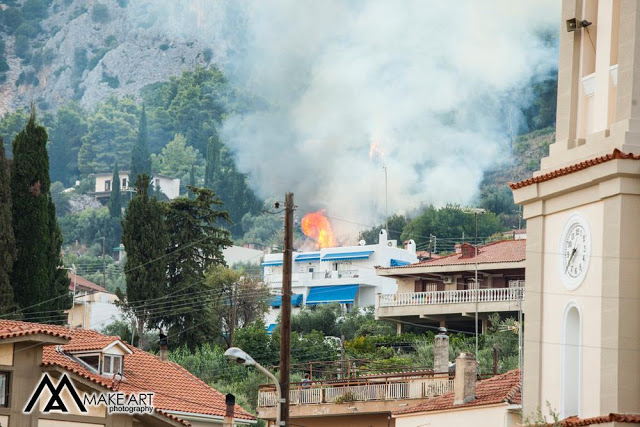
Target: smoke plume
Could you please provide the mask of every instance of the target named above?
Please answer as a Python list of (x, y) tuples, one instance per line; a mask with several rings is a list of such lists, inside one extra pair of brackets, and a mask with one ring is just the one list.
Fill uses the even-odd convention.
[[(506, 158), (507, 120), (515, 120), (522, 106), (522, 90), (530, 80), (553, 69), (557, 61), (556, 48), (544, 44), (538, 34), (545, 31), (557, 32), (560, 2), (556, 0), (519, 1), (509, 0), (476, 1), (384, 0), (350, 1), (279, 0), (214, 3), (199, 1), (199, 33), (216, 43), (216, 56), (231, 79), (266, 101), (267, 106), (245, 116), (229, 116), (220, 134), (236, 156), (238, 165), (261, 196), (282, 197), (286, 191), (293, 191), (302, 212), (326, 208), (327, 216), (368, 224), (380, 221), (385, 213), (385, 167), (387, 171), (389, 213), (411, 210), (422, 204), (468, 203), (473, 200), (484, 170)], [(369, 156), (372, 142), (377, 146), (376, 156)]]

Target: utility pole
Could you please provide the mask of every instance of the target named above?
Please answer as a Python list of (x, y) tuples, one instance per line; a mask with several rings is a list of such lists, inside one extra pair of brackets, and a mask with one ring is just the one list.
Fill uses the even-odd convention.
[(282, 297), (281, 316), (280, 339), (280, 383), (281, 393), (280, 400), (281, 404), (280, 409), (280, 425), (289, 427), (289, 421), (290, 358), (291, 312), (291, 292), (292, 264), (293, 238), (294, 194), (289, 192), (285, 197), (285, 224), (283, 262)]
[(478, 359), (479, 338), (478, 335), (478, 299), (479, 295), (478, 270), (478, 245), (477, 241), (478, 227), (478, 211), (474, 212), (475, 222), (475, 230), (474, 247), (475, 253), (474, 257), (475, 265), (475, 355), (477, 361)]

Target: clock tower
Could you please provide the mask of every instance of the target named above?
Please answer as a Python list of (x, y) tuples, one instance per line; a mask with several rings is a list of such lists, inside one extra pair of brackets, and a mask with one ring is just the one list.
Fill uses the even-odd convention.
[(523, 416), (532, 415), (538, 408), (547, 413), (547, 404), (563, 418), (576, 415), (582, 418), (618, 413), (640, 413), (640, 0), (563, 0), (560, 36), (556, 139), (540, 168), (531, 179), (511, 184), (516, 202), (522, 206), (527, 225), (527, 241), (523, 389)]

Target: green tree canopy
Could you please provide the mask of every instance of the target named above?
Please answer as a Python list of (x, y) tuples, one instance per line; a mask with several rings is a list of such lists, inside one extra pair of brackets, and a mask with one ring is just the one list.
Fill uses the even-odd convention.
[[(440, 252), (449, 252), (453, 251), (455, 243), (466, 241), (473, 242), (475, 234), (475, 228), (474, 215), (465, 212), (461, 207), (454, 205), (448, 205), (442, 208), (429, 207), (406, 226), (401, 236), (402, 240), (414, 239), (419, 249), (426, 249), (429, 244), (429, 236), (434, 235), (438, 238), (436, 250)], [(494, 213), (488, 212), (478, 215), (478, 231), (479, 243), (490, 236), (505, 229), (500, 220)]]
[(72, 185), (79, 177), (80, 171), (78, 168), (78, 154), (82, 145), (82, 139), (88, 130), (88, 125), (85, 117), (85, 113), (76, 102), (61, 106), (57, 111), (56, 118), (51, 129), (51, 136), (49, 146), (50, 165), (51, 181), (60, 181), (67, 185)]
[(154, 309), (157, 305), (157, 300), (165, 295), (167, 263), (164, 256), (169, 243), (169, 237), (167, 232), (162, 203), (148, 195), (149, 183), (149, 175), (143, 174), (136, 186), (136, 195), (129, 204), (122, 222), (123, 235), (122, 240), (127, 253), (127, 258), (125, 267), (126, 281), (126, 297), (124, 301), (124, 308), (138, 319), (138, 333), (141, 337), (145, 325), (155, 325), (160, 317), (158, 310)]
[(118, 163), (116, 159), (113, 170), (112, 181), (112, 185), (110, 197), (108, 204), (110, 216), (113, 218), (120, 218), (122, 214), (122, 203), (121, 184), (119, 172)]
[(148, 147), (148, 137), (146, 111), (143, 105), (143, 107), (139, 122), (136, 140), (131, 151), (131, 156), (130, 179), (133, 183), (137, 182), (138, 176), (144, 174), (151, 175), (151, 160)]
[(55, 207), (50, 194), (49, 163), (46, 147), (47, 135), (45, 128), (36, 124), (35, 112), (33, 109), (28, 124), (16, 137), (13, 142), (13, 150), (14, 158), (11, 179), (11, 189), (13, 222), (17, 253), (17, 258), (13, 268), (12, 283), (17, 301), (24, 313), (31, 320), (51, 320), (48, 316), (36, 312), (43, 312), (41, 304), (48, 300), (47, 308), (52, 310), (49, 316), (54, 316), (54, 322), (62, 322), (61, 311), (69, 303), (68, 281), (65, 270), (60, 270), (60, 247), (62, 239), (55, 217)]
[(16, 257), (14, 231), (13, 231), (10, 177), (9, 162), (5, 157), (4, 143), (0, 136), (0, 315), (7, 314), (13, 312), (16, 308), (13, 289), (11, 285), (11, 275)]
[[(402, 242), (401, 235), (405, 226), (409, 223), (409, 219), (403, 215), (395, 214), (388, 218), (388, 224), (389, 230), (387, 230), (389, 240), (397, 240), (400, 245)], [(361, 231), (358, 238), (360, 240), (365, 240), (369, 244), (378, 244), (380, 231), (386, 227), (386, 222), (377, 226), (367, 230)]]

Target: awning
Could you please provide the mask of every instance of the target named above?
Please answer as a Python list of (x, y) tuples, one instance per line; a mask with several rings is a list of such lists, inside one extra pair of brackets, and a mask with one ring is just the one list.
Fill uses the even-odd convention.
[(277, 324), (269, 324), (267, 328), (267, 334), (271, 335), (275, 328), (276, 328)]
[(307, 253), (302, 253), (300, 254), (295, 258), (295, 262), (301, 262), (316, 261), (320, 260), (320, 252), (309, 252)]
[(326, 254), (322, 257), (321, 261), (333, 261), (348, 260), (367, 259), (374, 251), (370, 251), (348, 252), (330, 253)]
[[(291, 298), (291, 305), (294, 306), (298, 306), (302, 305), (303, 299), (303, 295), (301, 294), (293, 294)], [(278, 296), (275, 296), (271, 299), (270, 304), (273, 307), (281, 307), (282, 305), (282, 296), (280, 295), (276, 295)]]
[(324, 286), (311, 288), (307, 297), (306, 305), (313, 305), (330, 303), (334, 302), (341, 303), (353, 303), (355, 299), (359, 286), (356, 284), (354, 285)]
[(272, 266), (278, 266), (283, 265), (283, 261), (282, 260), (279, 260), (275, 261), (271, 261), (263, 262), (262, 265), (263, 267)]
[(391, 258), (390, 265), (392, 267), (397, 267), (411, 264), (410, 262), (402, 260), (392, 259)]

